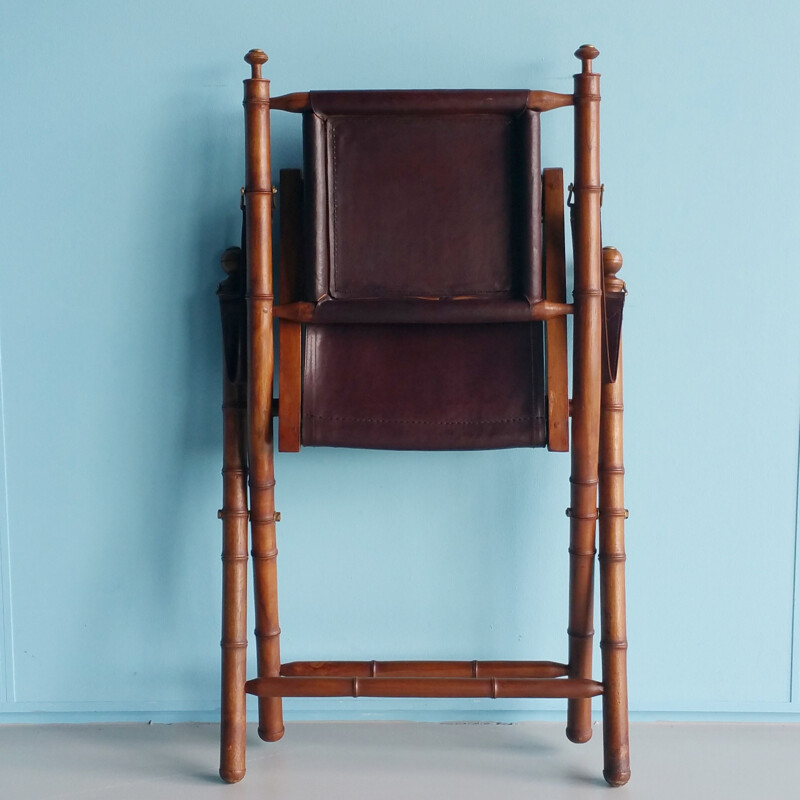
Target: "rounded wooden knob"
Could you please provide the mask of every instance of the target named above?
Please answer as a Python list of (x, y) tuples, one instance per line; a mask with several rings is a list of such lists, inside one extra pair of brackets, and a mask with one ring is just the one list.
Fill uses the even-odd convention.
[(588, 60), (590, 61), (596, 58), (599, 54), (599, 50), (591, 44), (585, 44), (575, 51), (574, 55), (582, 61)]
[(614, 277), (621, 268), (623, 263), (623, 258), (621, 252), (614, 247), (608, 246), (603, 248), (602, 254), (603, 270), (606, 277)]
[(591, 44), (584, 44), (575, 51), (574, 55), (581, 60), (583, 73), (592, 73), (591, 63), (599, 54), (599, 50)]
[(261, 66), (268, 61), (268, 56), (263, 50), (257, 49), (251, 49), (244, 57), (245, 62), (251, 66), (252, 70), (252, 78), (257, 79), (261, 78)]
[(232, 274), (243, 267), (242, 251), (240, 247), (230, 247), (225, 250), (221, 257), (221, 263), (222, 269), (228, 274)]

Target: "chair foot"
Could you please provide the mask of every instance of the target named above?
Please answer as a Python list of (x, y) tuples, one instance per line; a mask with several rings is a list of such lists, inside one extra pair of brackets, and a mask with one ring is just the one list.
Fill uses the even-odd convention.
[(566, 731), (566, 735), (569, 740), (570, 741), (577, 744), (582, 744), (587, 742), (591, 739), (592, 735), (591, 727), (585, 728), (573, 728), (567, 727)]
[(630, 778), (631, 774), (630, 770), (619, 772), (604, 770), (603, 773), (604, 778), (609, 785), (613, 787), (619, 787), (627, 784)]
[(245, 769), (238, 769), (228, 770), (224, 768), (220, 768), (219, 774), (223, 781), (230, 784), (238, 782), (242, 780), (245, 774)]
[(265, 730), (259, 727), (258, 732), (259, 737), (264, 741), (273, 742), (280, 740), (283, 736), (286, 730), (282, 727), (277, 730)]

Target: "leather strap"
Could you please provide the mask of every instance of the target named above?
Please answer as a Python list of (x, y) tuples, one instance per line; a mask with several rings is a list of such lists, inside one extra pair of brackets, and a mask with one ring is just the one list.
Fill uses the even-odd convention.
[(620, 351), (623, 310), (626, 292), (622, 291), (611, 292), (605, 291), (604, 295), (603, 332), (603, 383), (612, 383), (616, 381)]

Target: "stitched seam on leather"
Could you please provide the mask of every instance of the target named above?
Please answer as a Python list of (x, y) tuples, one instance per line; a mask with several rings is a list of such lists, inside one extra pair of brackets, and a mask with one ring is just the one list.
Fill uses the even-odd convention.
[(532, 422), (534, 419), (539, 420), (543, 417), (522, 417), (501, 419), (483, 420), (464, 420), (442, 421), (420, 420), (405, 420), (374, 418), (360, 418), (318, 415), (308, 413), (303, 416), (325, 421), (340, 422), (368, 422), (386, 424), (427, 425), (483, 425), (520, 422)]
[(329, 123), (331, 142), (332, 165), (333, 227), (331, 247), (333, 280), (333, 285), (331, 293), (335, 295), (338, 283), (337, 278), (337, 254), (339, 233), (338, 220), (338, 199), (337, 176), (337, 145), (336, 130), (335, 126)]

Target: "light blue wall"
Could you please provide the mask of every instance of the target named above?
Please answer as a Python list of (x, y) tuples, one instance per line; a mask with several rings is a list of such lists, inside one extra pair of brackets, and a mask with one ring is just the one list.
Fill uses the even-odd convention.
[[(238, 191), (242, 180), (241, 57), (249, 47), (264, 47), (274, 94), (316, 87), (532, 87), (571, 92), (575, 47), (588, 40), (602, 50), (604, 237), (624, 251), (630, 294), (626, 320), (626, 374), (631, 706), (640, 716), (792, 715), (800, 711), (800, 675), (794, 587), (800, 382), (800, 274), (796, 232), (800, 215), (796, 44), (798, 3), (472, 2), (209, 2), (30, 1), (4, 4), (0, 21), (0, 203), (0, 337), (3, 427), (0, 505), (0, 719), (211, 719), (218, 705), (220, 366), (215, 292), (219, 253), (238, 238)], [(538, 452), (400, 455), (323, 449), (277, 459), (282, 620), (284, 657), (565, 657), (567, 458)], [(292, 716), (382, 715), (433, 718), (548, 713), (561, 703), (386, 702), (287, 701)], [(570, 163), (570, 110), (544, 119), (545, 165)], [(275, 121), (275, 168), (298, 164), (300, 150), (296, 118)], [(304, 500), (310, 486), (319, 503)]]

